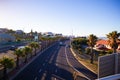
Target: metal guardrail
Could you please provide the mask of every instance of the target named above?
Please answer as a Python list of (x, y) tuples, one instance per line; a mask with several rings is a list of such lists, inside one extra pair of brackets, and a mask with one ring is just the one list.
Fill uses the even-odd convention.
[(102, 78), (96, 79), (99, 80), (116, 80), (120, 79), (120, 74), (114, 74), (116, 75), (107, 76)]

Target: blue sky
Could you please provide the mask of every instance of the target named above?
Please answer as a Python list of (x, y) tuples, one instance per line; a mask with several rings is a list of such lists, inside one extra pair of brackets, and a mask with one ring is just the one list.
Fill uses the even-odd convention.
[(77, 36), (86, 36), (90, 34), (94, 34), (97, 36), (104, 36), (110, 32), (116, 30), (119, 32), (120, 32), (120, 0), (0, 0), (0, 27), (3, 28), (8, 28), (18, 30), (16, 29), (21, 29), (25, 31), (26, 32), (30, 32), (32, 28), (34, 30), (32, 31), (44, 32), (48, 32), (48, 31), (56, 33), (62, 33), (65, 35), (71, 35), (72, 33)]

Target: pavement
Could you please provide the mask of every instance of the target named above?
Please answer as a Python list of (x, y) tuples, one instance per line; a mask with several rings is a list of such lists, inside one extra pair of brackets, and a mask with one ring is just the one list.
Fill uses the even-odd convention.
[[(10, 80), (93, 80), (97, 78), (95, 74), (90, 71), (77, 61), (76, 59), (72, 54), (69, 47), (64, 46), (60, 46), (59, 43), (55, 43), (55, 44), (51, 46), (42, 52), (38, 52), (37, 56), (36, 56), (32, 59), (30, 59), (28, 63), (27, 62), (27, 66), (26, 64), (21, 64), (20, 66), (22, 67), (18, 70), (14, 70), (10, 73), (9, 74)], [(66, 41), (64, 44), (68, 45), (68, 44)], [(71, 64), (72, 66), (69, 65)]]

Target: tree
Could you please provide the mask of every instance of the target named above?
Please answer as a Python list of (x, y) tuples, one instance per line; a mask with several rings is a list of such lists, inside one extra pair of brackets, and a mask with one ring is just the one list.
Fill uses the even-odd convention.
[(11, 29), (6, 32), (9, 34), (14, 35), (15, 33), (15, 31)]
[(73, 47), (77, 49), (82, 48), (83, 48), (84, 45), (87, 45), (87, 39), (85, 38), (74, 38), (72, 42)]
[(107, 34), (107, 38), (109, 39), (110, 48), (111, 47), (113, 51), (113, 53), (116, 53), (116, 49), (118, 48), (118, 43), (117, 42), (120, 35), (120, 33), (117, 33), (117, 31), (112, 31), (114, 32), (109, 32), (111, 33)]
[(4, 68), (3, 71), (3, 80), (7, 80), (8, 79), (7, 70), (8, 68), (12, 68), (14, 66), (14, 62), (12, 58), (6, 57), (4, 56), (1, 60), (0, 58), (0, 62)]
[(24, 60), (25, 64), (27, 62), (27, 58), (28, 54), (32, 53), (32, 49), (30, 47), (26, 46), (23, 50), (25, 58), (25, 62)]
[(90, 52), (91, 57), (91, 61), (90, 61), (93, 65), (93, 59), (94, 57), (93, 52), (93, 48), (96, 43), (97, 39), (98, 38), (94, 35), (92, 34), (88, 36), (88, 44), (91, 50), (91, 54)]
[(36, 42), (31, 42), (29, 45), (31, 48), (35, 50), (35, 57), (36, 55), (36, 51), (38, 47), (39, 49), (39, 44)]
[(16, 68), (19, 68), (19, 59), (22, 55), (23, 57), (23, 50), (21, 49), (16, 49), (14, 53), (17, 57), (16, 64)]

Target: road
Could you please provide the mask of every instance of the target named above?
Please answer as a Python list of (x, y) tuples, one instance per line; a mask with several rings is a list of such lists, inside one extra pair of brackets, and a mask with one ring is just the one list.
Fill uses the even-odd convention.
[[(78, 62), (73, 56), (70, 51), (69, 47), (66, 48), (66, 46), (60, 46), (59, 43), (57, 43), (55, 44), (42, 53), (32, 62), (17, 75), (13, 80), (74, 80), (74, 77), (73, 77), (75, 70), (73, 68), (74, 67), (80, 71), (81, 71), (88, 77), (92, 79), (90, 80), (94, 80), (96, 77), (96, 75), (95, 75), (91, 72), (86, 69), (86, 68), (79, 63)], [(80, 76), (75, 79), (77, 80), (88, 80), (85, 78)], [(72, 67), (70, 66), (71, 63), (74, 66)], [(67, 44), (68, 44), (68, 40), (67, 42), (64, 43)], [(88, 75), (87, 72), (87, 70), (88, 71)], [(84, 70), (81, 69), (83, 69), (84, 67)], [(69, 62), (70, 64), (68, 64)]]
[[(66, 48), (66, 52), (68, 57), (68, 59), (72, 66), (80, 72), (82, 73), (90, 79), (94, 80), (95, 79), (97, 78), (97, 75), (92, 72), (85, 67), (76, 60), (76, 58), (75, 58), (70, 50), (70, 48)], [(68, 42), (67, 40), (66, 44), (70, 44), (69, 40)]]
[(0, 45), (0, 53), (7, 52), (9, 49), (10, 51), (11, 46), (16, 46), (16, 48), (20, 46), (24, 46), (28, 43), (20, 43), (16, 44), (12, 45), (13, 44), (9, 45), (3, 46)]

